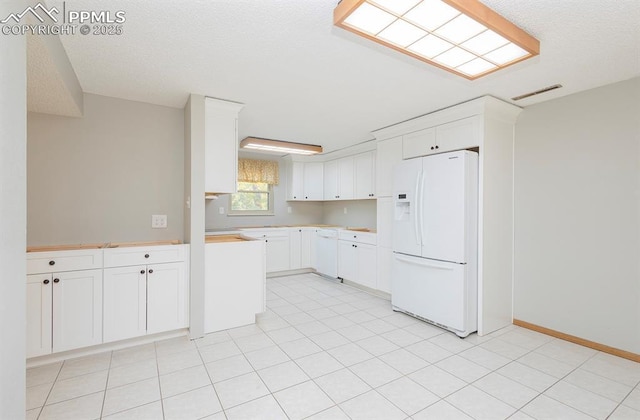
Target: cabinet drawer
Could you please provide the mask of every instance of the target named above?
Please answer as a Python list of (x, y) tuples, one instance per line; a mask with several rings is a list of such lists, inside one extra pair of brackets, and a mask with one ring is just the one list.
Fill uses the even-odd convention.
[(27, 274), (33, 274), (55, 272), (74, 271), (88, 269), (97, 269), (102, 268), (103, 260), (103, 250), (75, 250), (71, 251), (37, 252), (27, 253)]
[(376, 245), (377, 240), (377, 236), (375, 233), (354, 231), (346, 230), (340, 230), (339, 233), (339, 240), (343, 240), (348, 241), (373, 245)]
[(109, 248), (104, 250), (104, 267), (117, 267), (137, 265), (153, 264), (171, 262), (179, 262), (184, 261), (184, 245), (168, 245), (164, 246), (140, 247)]

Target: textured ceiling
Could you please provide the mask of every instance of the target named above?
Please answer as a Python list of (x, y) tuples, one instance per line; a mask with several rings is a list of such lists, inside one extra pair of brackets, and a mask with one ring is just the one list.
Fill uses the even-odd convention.
[[(640, 76), (640, 0), (482, 0), (488, 6), (541, 40), (540, 56), (475, 81), (469, 81), (360, 38), (332, 25), (332, 13), (337, 0), (194, 0), (114, 1), (66, 0), (66, 9), (126, 11), (124, 34), (119, 36), (62, 36), (62, 42), (85, 92), (182, 108), (191, 92), (245, 103), (240, 119), (240, 137), (253, 136), (324, 145), (328, 151), (371, 139), (370, 131), (486, 94), (505, 99), (558, 83), (564, 88), (519, 102), (523, 106), (626, 79)], [(48, 5), (62, 8), (62, 1), (47, 0)]]

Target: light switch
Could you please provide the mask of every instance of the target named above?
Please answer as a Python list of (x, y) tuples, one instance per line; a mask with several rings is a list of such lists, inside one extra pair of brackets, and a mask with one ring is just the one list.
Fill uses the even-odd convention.
[(287, 211), (290, 215), (292, 212), (292, 207), (290, 206), (287, 207)]
[(346, 207), (344, 207), (344, 214), (347, 214), (348, 212)]
[(219, 207), (219, 214), (223, 215), (224, 213), (225, 215), (225, 208), (223, 207)]
[(152, 215), (152, 228), (157, 229), (167, 228), (167, 215)]

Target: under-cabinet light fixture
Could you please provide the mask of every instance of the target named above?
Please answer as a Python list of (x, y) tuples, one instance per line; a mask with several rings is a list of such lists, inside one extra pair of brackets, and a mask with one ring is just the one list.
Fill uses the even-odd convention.
[(342, 0), (334, 10), (334, 24), (349, 31), (413, 57), (471, 80), (478, 78), (539, 54), (539, 41), (500, 15), (477, 0)]
[(305, 155), (311, 155), (323, 152), (322, 146), (315, 145), (275, 140), (253, 137), (247, 137), (240, 142), (240, 148), (257, 150), (261, 151)]

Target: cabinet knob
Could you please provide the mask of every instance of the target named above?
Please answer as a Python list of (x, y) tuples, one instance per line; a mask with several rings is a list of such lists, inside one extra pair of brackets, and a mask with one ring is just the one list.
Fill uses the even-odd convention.
[(145, 274), (145, 270), (141, 270), (140, 273), (141, 274)]
[(437, 145), (436, 144), (435, 149), (439, 149), (439, 146)]
[(144, 257), (144, 258), (148, 258), (147, 259), (151, 256), (149, 254), (145, 254)]
[(49, 261), (49, 265), (51, 266), (55, 265), (55, 261), (54, 260), (50, 260), (52, 261)]
[(305, 199), (308, 199), (308, 196), (305, 196)]
[(149, 269), (148, 272), (150, 274), (154, 273), (153, 272), (153, 269)]
[(60, 279), (58, 278), (56, 278), (52, 281), (55, 283), (59, 283), (60, 281)]
[(297, 196), (292, 197), (295, 199), (297, 199)]
[(433, 150), (434, 150), (434, 147), (432, 145), (430, 149)]
[(357, 245), (353, 245), (357, 248), (358, 246)]
[(268, 242), (268, 239), (265, 239), (265, 242)]
[(43, 282), (45, 285), (50, 283), (49, 279), (45, 279)]

